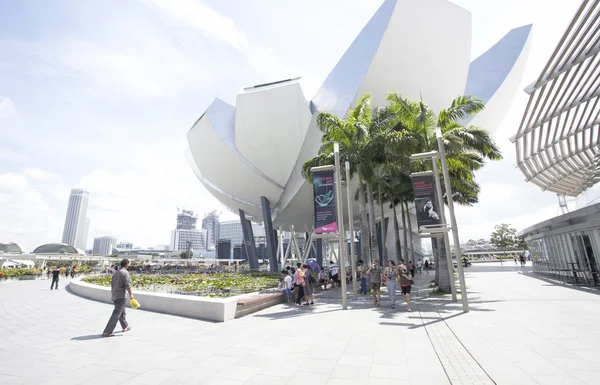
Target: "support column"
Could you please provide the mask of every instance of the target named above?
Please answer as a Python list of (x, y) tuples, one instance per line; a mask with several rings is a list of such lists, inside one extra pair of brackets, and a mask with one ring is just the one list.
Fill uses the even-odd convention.
[(252, 226), (250, 220), (245, 218), (245, 212), (240, 209), (239, 214), (242, 227), (244, 238), (244, 244), (245, 246), (249, 264), (251, 270), (258, 270), (259, 268), (258, 259), (257, 259), (255, 242), (253, 234)]
[(277, 239), (275, 235), (275, 231), (273, 228), (273, 224), (271, 215), (270, 202), (265, 196), (261, 196), (261, 203), (263, 216), (263, 220), (265, 229), (266, 247), (266, 254), (269, 261), (270, 267), (270, 272), (278, 272), (278, 264), (276, 252), (277, 246)]
[(323, 261), (323, 241), (321, 238), (317, 238), (316, 241), (316, 256), (317, 264), (320, 266), (324, 266)]

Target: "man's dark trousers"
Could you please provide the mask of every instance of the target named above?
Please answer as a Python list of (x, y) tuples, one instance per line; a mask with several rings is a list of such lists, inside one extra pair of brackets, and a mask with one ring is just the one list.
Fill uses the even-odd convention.
[(58, 289), (58, 286), (59, 278), (55, 278), (53, 277), (51, 284), (51, 291), (54, 288)]
[(125, 310), (126, 298), (121, 298), (123, 299), (114, 300), (114, 309), (110, 318), (103, 333), (108, 334), (112, 333), (116, 326), (117, 322), (120, 322), (120, 324), (123, 329), (127, 328), (128, 324), (126, 320), (126, 312)]

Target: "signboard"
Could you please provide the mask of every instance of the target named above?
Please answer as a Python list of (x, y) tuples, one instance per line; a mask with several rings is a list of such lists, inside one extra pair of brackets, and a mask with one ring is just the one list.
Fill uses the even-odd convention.
[(412, 177), (412, 182), (415, 205), (417, 215), (418, 227), (427, 226), (438, 225), (441, 223), (435, 191), (435, 186), (433, 176), (427, 175), (425, 176), (418, 176)]
[(315, 228), (314, 232), (317, 234), (330, 233), (334, 233), (338, 231), (334, 177), (334, 171), (327, 171), (315, 172), (312, 174), (313, 182), (314, 204), (314, 216)]

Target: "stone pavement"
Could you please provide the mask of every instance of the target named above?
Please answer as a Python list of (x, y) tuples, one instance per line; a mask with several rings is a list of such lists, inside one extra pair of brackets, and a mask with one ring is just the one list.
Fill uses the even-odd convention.
[(142, 311), (127, 311), (133, 330), (109, 339), (98, 339), (111, 311), (111, 306), (77, 297), (66, 290), (62, 279), (59, 291), (49, 291), (49, 281), (12, 282), (0, 285), (0, 384), (352, 384), (595, 384), (600, 383), (600, 296), (594, 293), (562, 287), (524, 274), (520, 267), (483, 265), (467, 269), (467, 281), (472, 305), (470, 314), (461, 314), (459, 305), (444, 297), (428, 296), (425, 287), (433, 275), (418, 275), (417, 282), (422, 288), (410, 314), (403, 305), (390, 310), (390, 300), (384, 300), (380, 309), (373, 309), (367, 297), (351, 303), (348, 312), (340, 309), (339, 290), (322, 295), (315, 306), (299, 308), (279, 305), (244, 318), (219, 324)]

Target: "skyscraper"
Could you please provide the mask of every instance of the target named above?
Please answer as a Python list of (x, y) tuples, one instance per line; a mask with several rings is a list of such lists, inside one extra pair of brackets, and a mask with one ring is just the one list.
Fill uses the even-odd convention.
[(86, 217), (89, 198), (89, 192), (82, 189), (72, 189), (70, 195), (69, 202), (66, 215), (65, 224), (63, 232), (62, 243), (70, 245), (82, 250), (86, 250), (87, 239), (89, 228), (89, 218)]
[(173, 251), (182, 250), (187, 250), (206, 251), (207, 247), (206, 242), (206, 231), (196, 229), (197, 219), (197, 215), (191, 210), (178, 210), (177, 217), (176, 229), (172, 231), (171, 238), (171, 248)]
[(219, 235), (219, 213), (217, 210), (205, 214), (202, 220), (202, 229), (207, 230), (207, 237), (206, 241), (207, 243), (207, 247), (216, 246), (220, 238)]
[(111, 255), (117, 244), (117, 239), (114, 237), (107, 236), (103, 237), (94, 238), (93, 250), (92, 253), (96, 255), (107, 256)]

